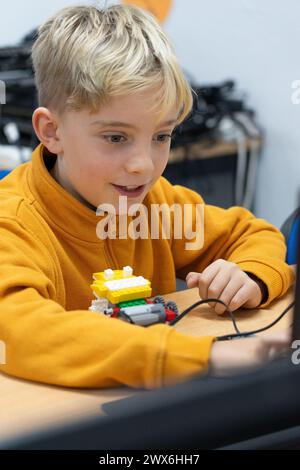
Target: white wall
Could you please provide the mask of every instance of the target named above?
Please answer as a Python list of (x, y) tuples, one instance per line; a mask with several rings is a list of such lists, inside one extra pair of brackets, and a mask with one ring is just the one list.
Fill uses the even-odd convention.
[[(257, 111), (259, 120), (266, 132), (266, 142), (259, 169), (256, 197), (256, 213), (279, 226), (296, 204), (296, 192), (300, 184), (300, 105), (293, 105), (291, 101), (292, 90), (291, 85), (294, 80), (300, 79), (300, 0), (174, 0), (174, 7), (165, 27), (172, 39), (183, 67), (193, 75), (199, 83), (218, 82), (228, 78), (236, 79), (241, 89), (248, 91), (248, 104)], [(15, 43), (25, 34), (57, 10), (71, 4), (93, 4), (106, 2), (63, 0), (53, 0), (46, 2), (35, 0), (1, 0), (0, 9), (0, 45)], [(117, 2), (108, 0), (109, 4)]]
[(291, 102), (292, 82), (300, 78), (300, 0), (174, 0), (175, 7), (165, 26), (172, 40), (183, 67), (201, 82), (218, 82), (228, 78), (235, 78), (241, 88), (248, 91), (248, 104), (257, 111), (258, 117), (265, 130), (266, 136), (265, 148), (260, 163), (256, 196), (256, 214), (267, 219), (279, 226), (285, 218), (295, 208), (297, 191), (300, 186), (300, 104), (296, 105)]
[(0, 46), (9, 45), (16, 43), (26, 34), (32, 29), (36, 27), (46, 20), (50, 16), (60, 9), (72, 5), (101, 5), (118, 3), (118, 0), (50, 0), (46, 1), (38, 0), (0, 0)]

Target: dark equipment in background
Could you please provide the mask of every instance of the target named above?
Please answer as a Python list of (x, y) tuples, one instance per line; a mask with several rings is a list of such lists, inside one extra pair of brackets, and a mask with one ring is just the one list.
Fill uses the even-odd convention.
[[(38, 141), (33, 130), (31, 120), (33, 111), (37, 105), (37, 99), (32, 66), (30, 57), (32, 45), (37, 33), (37, 29), (25, 36), (18, 46), (0, 48), (0, 79), (5, 83), (6, 89), (6, 101), (4, 105), (0, 107), (0, 144), (23, 146), (33, 148), (37, 145)], [(15, 127), (16, 131), (12, 136), (9, 127), (12, 123)]]
[[(195, 190), (204, 196), (207, 203), (227, 207), (237, 204), (251, 209), (253, 200), (258, 153), (257, 140), (262, 134), (255, 124), (254, 112), (245, 106), (245, 97), (239, 93), (233, 80), (229, 80), (217, 85), (198, 86), (191, 84), (194, 91), (193, 108), (188, 118), (177, 128), (172, 141), (170, 162), (167, 167), (164, 174), (173, 184), (181, 184)], [(37, 36), (37, 29), (26, 35), (18, 46), (0, 48), (0, 79), (5, 83), (6, 91), (6, 103), (0, 107), (0, 145), (14, 145), (18, 148), (22, 146), (34, 149), (39, 142), (32, 127), (32, 114), (38, 103), (30, 54), (33, 43)], [(223, 157), (204, 159), (195, 156), (190, 144), (206, 141), (210, 147), (224, 138), (235, 142), (233, 149), (236, 158)], [(179, 161), (172, 161), (172, 152), (183, 151), (184, 157)], [(247, 138), (255, 143), (249, 149)]]
[(215, 133), (221, 120), (225, 116), (232, 116), (238, 112), (246, 112), (253, 117), (255, 112), (246, 108), (242, 97), (236, 96), (235, 82), (231, 79), (218, 85), (208, 86), (195, 86), (191, 85), (193, 90), (193, 108), (189, 116), (177, 129), (172, 142), (172, 148), (199, 140), (199, 136), (204, 135), (214, 140), (216, 138)]
[(180, 184), (190, 188), (201, 194), (207, 203), (226, 208), (236, 204), (253, 210), (257, 168), (262, 142), (262, 131), (257, 125), (254, 111), (246, 106), (246, 97), (238, 91), (234, 80), (228, 80), (219, 85), (205, 86), (192, 86), (194, 93), (193, 107), (191, 115), (177, 128), (172, 144), (170, 161), (163, 175), (174, 184)]
[[(37, 103), (37, 98), (30, 55), (32, 46), (37, 36), (37, 30), (33, 30), (23, 38), (19, 46), (0, 48), (0, 79), (6, 83), (6, 103), (2, 110), (0, 142), (9, 144), (2, 129), (8, 121), (16, 122), (20, 132), (20, 139), (24, 145), (30, 145), (32, 141), (31, 115)], [(253, 111), (245, 109), (242, 97), (236, 98), (235, 81), (227, 81), (218, 85), (198, 87), (192, 85), (194, 100), (192, 112), (186, 121), (178, 127), (172, 143), (172, 148), (198, 140), (201, 135), (209, 136), (214, 139), (213, 135), (220, 121), (224, 116), (243, 111), (253, 115)]]

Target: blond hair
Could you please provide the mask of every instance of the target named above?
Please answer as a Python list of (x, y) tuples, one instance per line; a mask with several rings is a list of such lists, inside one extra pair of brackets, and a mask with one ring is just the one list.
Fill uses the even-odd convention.
[(178, 106), (178, 123), (182, 122), (191, 110), (192, 104), (192, 93), (176, 58), (169, 41), (156, 20), (151, 14), (137, 7), (126, 5), (115, 5), (101, 10), (91, 6), (77, 6), (64, 8), (48, 20), (39, 29), (38, 37), (33, 46), (32, 57), (40, 106), (51, 107), (61, 113), (66, 109), (80, 110), (87, 107), (95, 112), (112, 97), (124, 95), (155, 86), (157, 95), (157, 108), (161, 115), (167, 112), (174, 105)]

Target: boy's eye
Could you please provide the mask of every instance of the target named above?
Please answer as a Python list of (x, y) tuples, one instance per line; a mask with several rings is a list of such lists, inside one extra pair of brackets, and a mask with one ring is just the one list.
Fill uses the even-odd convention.
[(172, 135), (170, 134), (161, 134), (156, 137), (157, 142), (162, 143), (168, 142), (172, 137)]
[(125, 141), (126, 139), (121, 135), (107, 135), (103, 136), (105, 140), (106, 140), (110, 143), (121, 143)]
[[(103, 138), (108, 142), (114, 144), (118, 144), (123, 143), (127, 140), (126, 139), (124, 136), (117, 134), (112, 134), (110, 135), (104, 135)], [(170, 134), (159, 134), (153, 139), (158, 143), (167, 143), (172, 137), (172, 135)]]

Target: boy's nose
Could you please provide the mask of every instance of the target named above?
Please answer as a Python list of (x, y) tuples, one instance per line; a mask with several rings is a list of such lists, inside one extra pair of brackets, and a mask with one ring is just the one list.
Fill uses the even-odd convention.
[(126, 163), (126, 169), (128, 173), (137, 174), (143, 174), (147, 175), (147, 174), (151, 175), (153, 173), (154, 167), (153, 161), (151, 157), (152, 156), (147, 153), (140, 153), (137, 155), (135, 155), (128, 159)]

